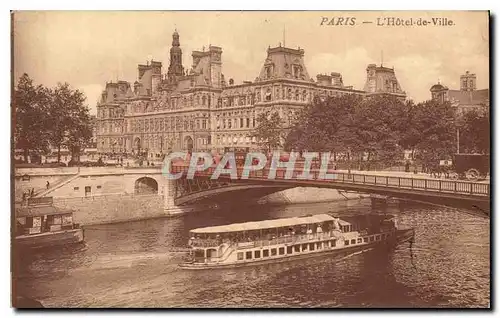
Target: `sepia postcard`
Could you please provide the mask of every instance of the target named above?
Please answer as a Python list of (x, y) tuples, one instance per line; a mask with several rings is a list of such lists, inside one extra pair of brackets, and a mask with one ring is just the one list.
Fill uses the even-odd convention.
[(11, 251), (12, 307), (19, 308), (491, 308), (490, 143), (490, 15), (488, 11), (15, 11), (11, 13), (12, 43), (11, 155), (12, 169)]

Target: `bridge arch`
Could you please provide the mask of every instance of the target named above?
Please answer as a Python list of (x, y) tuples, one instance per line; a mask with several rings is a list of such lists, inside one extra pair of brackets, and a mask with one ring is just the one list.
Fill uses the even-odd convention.
[(135, 181), (134, 194), (157, 194), (158, 192), (158, 183), (154, 178), (148, 177), (141, 177)]

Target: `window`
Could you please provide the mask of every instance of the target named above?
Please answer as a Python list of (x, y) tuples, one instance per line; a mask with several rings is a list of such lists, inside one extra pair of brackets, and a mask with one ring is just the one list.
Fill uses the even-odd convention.
[(347, 245), (345, 246), (349, 245), (349, 240), (345, 240), (344, 243), (344, 245)]
[(332, 240), (330, 241), (331, 243), (331, 247), (336, 247), (336, 240)]
[(376, 240), (379, 241), (380, 239), (380, 235), (376, 235)]
[(272, 97), (271, 92), (269, 89), (266, 93), (265, 98), (266, 101), (271, 101)]
[(280, 247), (279, 250), (279, 255), (284, 255), (285, 253), (285, 248), (284, 247)]
[(287, 254), (292, 254), (293, 253), (293, 249), (292, 246), (288, 246), (287, 249)]
[(250, 119), (248, 118), (246, 118), (246, 127), (249, 128), (250, 124)]
[(91, 193), (91, 186), (85, 186), (85, 196), (90, 195)]
[(269, 257), (269, 250), (265, 249), (267, 250), (263, 250), (263, 257)]
[(244, 119), (242, 118), (240, 118), (240, 128), (243, 128), (244, 126)]
[(98, 184), (97, 189), (101, 189), (102, 187), (103, 186), (99, 185)]
[(382, 240), (385, 240), (386, 238), (386, 234), (382, 234)]
[(307, 251), (308, 245), (309, 244), (302, 244), (302, 251)]
[(272, 71), (271, 66), (267, 66), (266, 68), (266, 72), (267, 78), (270, 78), (272, 74)]
[(358, 238), (357, 241), (357, 243), (362, 243), (363, 241), (363, 239), (362, 238)]
[(374, 237), (372, 236), (370, 236), (370, 242), (373, 242), (374, 241)]
[(243, 260), (244, 258), (243, 252), (238, 252), (237, 255), (237, 260)]
[(300, 252), (300, 245), (295, 245), (294, 247), (294, 251), (298, 253)]
[(356, 240), (355, 239), (351, 239), (351, 244), (356, 244)]
[(310, 251), (314, 251), (315, 249), (315, 244), (314, 243), (310, 243), (309, 245), (309, 249)]
[(256, 258), (260, 258), (261, 257), (261, 253), (259, 249), (258, 251), (255, 251), (254, 257)]
[[(317, 244), (316, 242), (316, 249), (322, 249), (322, 243), (318, 242)], [(325, 243), (326, 245), (326, 242)]]
[(364, 237), (363, 240), (365, 243), (368, 243), (368, 238), (366, 237)]
[(78, 191), (79, 189), (79, 187), (74, 187), (74, 191)]
[(252, 259), (252, 253), (253, 252), (250, 251), (246, 252), (246, 259)]
[(272, 248), (271, 251), (271, 256), (276, 256), (277, 254), (277, 249), (276, 248)]

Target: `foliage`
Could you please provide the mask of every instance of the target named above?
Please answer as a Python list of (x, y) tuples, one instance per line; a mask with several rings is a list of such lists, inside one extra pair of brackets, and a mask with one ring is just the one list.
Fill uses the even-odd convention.
[(461, 115), (458, 121), (458, 125), (460, 133), (459, 139), (460, 141), (460, 152), (465, 153), (473, 153), (490, 154), (490, 126), (489, 109), (485, 106), (480, 109), (474, 109), (466, 112)]
[(46, 116), (50, 103), (51, 94), (50, 90), (40, 85), (35, 87), (32, 80), (26, 73), (21, 76), (17, 85), (14, 90), (12, 102), (14, 119), (14, 144), (17, 149), (23, 149), (26, 163), (30, 151), (43, 152), (48, 149), (48, 144), (47, 133), (50, 126)]
[(409, 124), (415, 125), (415, 129), (420, 132), (414, 145), (416, 159), (418, 159), (424, 164), (429, 165), (433, 165), (437, 164), (439, 160), (451, 158), (453, 153), (456, 152), (455, 143), (456, 139), (455, 132), (455, 110), (449, 102), (441, 103), (432, 100), (414, 105), (415, 116)]
[(58, 148), (58, 161), (60, 161), (60, 149), (63, 145), (68, 148), (72, 154), (72, 157), (78, 157), (81, 148), (85, 146), (89, 141), (92, 136), (91, 120), (89, 110), (84, 104), (86, 97), (78, 90), (73, 90), (67, 82), (63, 84), (58, 84), (54, 91), (51, 106), (48, 114), (52, 121), (52, 128), (50, 129), (49, 138), (52, 145)]
[[(403, 150), (407, 149), (412, 150), (416, 158), (425, 163), (433, 162), (450, 156), (454, 152), (455, 132), (455, 112), (449, 103), (439, 104), (433, 101), (429, 101), (416, 104), (410, 101), (405, 102), (391, 95), (381, 95), (363, 98), (352, 95), (346, 95), (339, 97), (333, 97), (326, 99), (315, 99), (312, 105), (304, 109), (299, 115), (287, 138), (285, 145), (289, 150), (330, 151), (344, 155), (349, 160), (356, 159), (370, 162), (379, 161), (387, 165), (395, 164), (403, 159)], [(478, 130), (477, 135), (482, 135)]]
[(272, 112), (270, 111), (259, 113), (256, 119), (257, 127), (250, 133), (250, 137), (254, 137), (259, 145), (265, 150), (270, 151), (280, 148), (282, 145), (282, 140), (284, 136), (283, 121), (277, 111)]
[(41, 152), (49, 152), (49, 146), (58, 148), (58, 161), (60, 161), (60, 147), (68, 147), (74, 157), (78, 155), (81, 148), (86, 146), (92, 135), (91, 120), (88, 107), (84, 104), (86, 99), (82, 92), (73, 89), (67, 84), (58, 84), (55, 89), (50, 89), (40, 85), (35, 87), (32, 80), (26, 73), (22, 75), (14, 92), (13, 104), (15, 117), (14, 139), (16, 148), (24, 149), (26, 161), (30, 151)]

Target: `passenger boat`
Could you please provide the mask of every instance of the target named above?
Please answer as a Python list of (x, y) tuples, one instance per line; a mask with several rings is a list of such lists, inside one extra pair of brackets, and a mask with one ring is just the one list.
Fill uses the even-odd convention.
[(189, 243), (190, 249), (187, 261), (179, 266), (188, 269), (205, 269), (225, 267), (231, 267), (289, 260), (327, 254), (348, 253), (378, 246), (389, 246), (413, 239), (414, 229), (398, 229), (396, 220), (393, 216), (381, 215), (368, 215), (338, 218), (329, 214), (319, 214), (319, 215), (260, 221), (201, 228), (191, 230)]
[(79, 224), (73, 223), (73, 211), (64, 209), (57, 208), (50, 204), (43, 205), (29, 205), (16, 208), (15, 244), (20, 247), (43, 247), (79, 243), (84, 240), (84, 233)]

